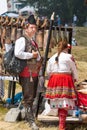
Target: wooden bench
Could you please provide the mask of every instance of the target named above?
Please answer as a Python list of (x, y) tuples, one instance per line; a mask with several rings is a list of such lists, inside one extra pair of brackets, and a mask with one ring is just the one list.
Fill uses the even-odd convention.
[[(58, 122), (59, 120), (59, 118), (54, 116), (48, 116), (38, 115), (38, 119), (37, 117), (38, 121), (47, 122)], [(68, 116), (66, 119), (66, 122), (71, 122), (75, 123), (80, 122), (82, 123), (82, 119), (77, 117)]]

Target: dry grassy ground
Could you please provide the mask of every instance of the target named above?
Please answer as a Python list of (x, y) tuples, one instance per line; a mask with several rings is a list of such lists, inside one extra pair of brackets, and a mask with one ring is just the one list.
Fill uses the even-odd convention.
[(84, 80), (85, 79), (87, 79), (87, 55), (86, 57), (87, 51), (87, 47), (77, 46), (76, 46), (72, 48), (72, 53), (74, 56), (76, 61), (78, 72), (78, 78), (79, 76), (78, 82), (80, 82)]
[[(74, 56), (77, 64), (79, 79), (78, 83), (84, 80), (85, 79), (87, 79), (87, 28), (79, 27), (80, 28), (76, 28), (76, 36), (75, 36), (78, 43), (78, 46), (73, 46), (72, 49), (72, 53)], [(10, 123), (4, 122), (4, 119), (3, 121), (6, 112), (8, 111), (7, 109), (0, 106), (0, 130), (16, 130), (14, 129), (21, 130), (30, 130), (29, 126), (27, 125), (29, 124), (24, 123), (24, 121), (14, 123)], [(58, 130), (57, 124), (54, 125), (50, 124), (51, 125), (44, 123), (46, 124), (43, 124), (39, 122), (38, 123), (39, 127), (40, 125), (40, 130)], [(72, 124), (74, 125), (68, 124), (70, 128), (70, 130), (87, 130), (87, 124)], [(51, 50), (53, 51), (53, 54), (56, 50), (56, 47), (55, 50)], [(6, 88), (7, 86), (7, 81), (6, 83)]]

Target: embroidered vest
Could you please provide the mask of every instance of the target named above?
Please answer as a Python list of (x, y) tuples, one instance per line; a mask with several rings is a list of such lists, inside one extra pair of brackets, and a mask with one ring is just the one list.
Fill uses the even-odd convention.
[[(42, 60), (41, 57), (39, 61), (38, 62), (36, 58), (32, 58), (32, 59), (27, 60), (27, 65), (29, 69), (29, 72), (32, 73), (39, 73), (40, 68), (42, 64)], [(26, 42), (25, 40), (26, 44), (25, 51), (28, 52), (30, 52), (31, 54), (32, 50), (37, 51), (38, 51), (38, 47), (36, 43), (25, 36), (24, 35)], [(40, 52), (39, 53), (40, 55)]]

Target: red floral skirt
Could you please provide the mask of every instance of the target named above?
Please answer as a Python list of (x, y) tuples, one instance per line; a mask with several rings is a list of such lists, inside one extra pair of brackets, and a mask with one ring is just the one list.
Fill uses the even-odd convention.
[(66, 98), (67, 98), (71, 99), (76, 100), (77, 98), (76, 94), (75, 89), (74, 83), (71, 75), (69, 74), (63, 74), (57, 73), (59, 74), (52, 74), (48, 82), (47, 88), (46, 91), (45, 98), (50, 99)]

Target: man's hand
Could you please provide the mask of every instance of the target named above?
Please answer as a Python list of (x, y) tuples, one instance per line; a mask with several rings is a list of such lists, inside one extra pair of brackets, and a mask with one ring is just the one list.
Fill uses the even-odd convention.
[(37, 58), (38, 56), (38, 52), (36, 50), (36, 52), (32, 50), (33, 56), (33, 58)]

